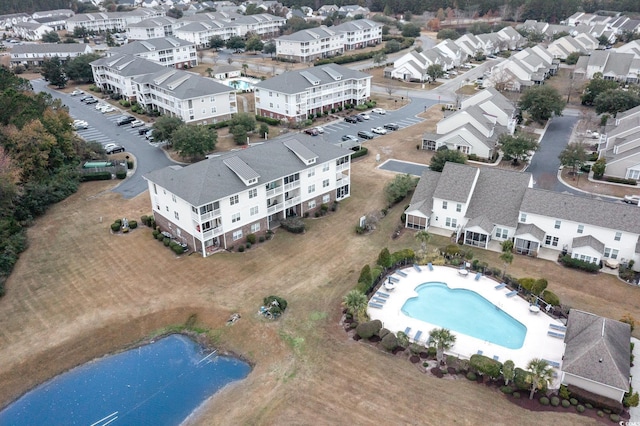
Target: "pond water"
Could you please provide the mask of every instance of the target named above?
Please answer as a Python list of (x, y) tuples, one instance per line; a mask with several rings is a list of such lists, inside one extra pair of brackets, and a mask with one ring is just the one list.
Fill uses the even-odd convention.
[(251, 366), (237, 359), (204, 353), (202, 348), (190, 339), (180, 335), (172, 335), (145, 346), (95, 360), (61, 375), (27, 393), (0, 413), (0, 425), (82, 425), (103, 426), (108, 424), (117, 425), (178, 425), (205, 400), (230, 382), (242, 379), (249, 374)]

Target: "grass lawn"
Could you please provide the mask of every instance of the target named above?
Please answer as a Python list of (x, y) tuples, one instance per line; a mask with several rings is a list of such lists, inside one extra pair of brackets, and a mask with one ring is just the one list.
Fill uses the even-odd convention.
[[(420, 372), (403, 357), (389, 355), (348, 339), (339, 323), (341, 298), (354, 286), (364, 263), (373, 263), (381, 249), (419, 248), (412, 231), (404, 231), (398, 239), (392, 239), (405, 203), (393, 207), (371, 235), (359, 236), (353, 231), (360, 216), (384, 208), (382, 189), (394, 174), (376, 169), (375, 155), (428, 163), (430, 154), (414, 149), (423, 128), (416, 126), (366, 142), (371, 155), (355, 161), (352, 167), (352, 197), (341, 203), (338, 211), (323, 218), (307, 220), (308, 228), (304, 235), (293, 235), (279, 229), (272, 241), (256, 245), (244, 253), (222, 253), (206, 259), (196, 255), (178, 257), (151, 237), (151, 231), (144, 226), (126, 235), (111, 235), (108, 225), (118, 217), (137, 218), (150, 212), (149, 193), (125, 201), (109, 190), (115, 182), (88, 182), (77, 193), (55, 206), (29, 230), (29, 249), (23, 253), (7, 285), (7, 294), (0, 302), (0, 407), (42, 381), (83, 362), (140, 341), (167, 326), (184, 323), (195, 313), (198, 325), (210, 329), (209, 337), (215, 345), (242, 355), (255, 366), (248, 378), (227, 388), (205, 404), (187, 424), (334, 424), (338, 423), (445, 424), (544, 424), (583, 425), (588, 419), (569, 412), (563, 414), (530, 412), (511, 404), (503, 395), (468, 381), (438, 379)], [(515, 276), (547, 277), (550, 287), (566, 304), (617, 319), (627, 312), (640, 319), (640, 300), (635, 289), (608, 275), (590, 275), (565, 269), (546, 261), (516, 256), (508, 272)], [(273, 294), (286, 298), (290, 305), (284, 317), (271, 323), (256, 315), (263, 297)], [(498, 267), (497, 253), (476, 250), (477, 257)], [(243, 317), (230, 328), (224, 324), (234, 311)], [(434, 237), (431, 248), (447, 242)]]

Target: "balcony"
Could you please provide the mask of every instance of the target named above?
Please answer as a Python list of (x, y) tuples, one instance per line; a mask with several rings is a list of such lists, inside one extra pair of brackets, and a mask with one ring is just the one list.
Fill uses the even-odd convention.
[(350, 176), (348, 175), (339, 173), (336, 178), (336, 186), (339, 187), (347, 185), (350, 183)]
[(197, 213), (192, 211), (191, 214), (192, 219), (196, 222), (205, 222), (214, 218), (221, 215), (221, 209), (217, 209), (212, 211), (202, 214), (201, 215)]
[(301, 198), (300, 196), (296, 196), (285, 200), (285, 207), (288, 208), (296, 205), (300, 203)]
[(222, 226), (217, 226), (219, 227), (213, 228), (202, 233), (202, 239), (205, 240), (221, 235), (224, 233), (223, 228)]
[(283, 187), (281, 186), (279, 186), (272, 189), (268, 190), (267, 189), (266, 196), (268, 198), (272, 197), (275, 195), (281, 194), (283, 191)]
[(281, 203), (277, 203), (272, 205), (267, 208), (267, 213), (270, 215), (279, 211), (283, 210), (285, 204)]
[(341, 171), (350, 169), (350, 163), (348, 162), (344, 162), (346, 163), (336, 165), (336, 172), (341, 172)]
[(291, 182), (287, 184), (285, 184), (284, 189), (287, 191), (289, 191), (293, 189), (301, 187), (300, 186), (300, 182), (299, 180), (297, 181)]

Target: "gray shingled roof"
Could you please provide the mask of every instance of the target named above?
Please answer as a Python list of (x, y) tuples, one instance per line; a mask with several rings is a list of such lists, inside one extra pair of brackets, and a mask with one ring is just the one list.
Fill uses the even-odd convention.
[(117, 54), (113, 56), (101, 58), (95, 61), (91, 62), (91, 65), (98, 66), (103, 66), (116, 69), (120, 67), (119, 74), (126, 77), (139, 76), (163, 70), (167, 71), (167, 67), (161, 65), (152, 61), (130, 55)]
[(186, 46), (194, 46), (194, 44), (188, 41), (174, 37), (161, 37), (128, 43), (121, 46), (112, 48), (111, 52), (123, 54), (128, 54), (135, 55), (155, 51), (159, 51), (167, 49), (173, 49)]
[(456, 163), (447, 162), (444, 167), (433, 196), (436, 198), (457, 202), (466, 203), (475, 184), (479, 169), (474, 167)]
[[(517, 226), (520, 204), (531, 181), (531, 174), (494, 168), (481, 168), (477, 183), (467, 211), (466, 216), (471, 218), (484, 216), (496, 225), (501, 225), (515, 228)], [(474, 169), (472, 166), (466, 166)]]
[(366, 19), (358, 19), (360, 20), (348, 21), (331, 27), (332, 30), (338, 32), (353, 32), (358, 31), (369, 28), (373, 28), (382, 27), (383, 25), (379, 23)]
[(485, 216), (479, 216), (473, 218), (469, 220), (465, 226), (465, 230), (476, 226), (479, 227), (488, 234), (492, 234), (494, 226), (494, 223)]
[(417, 210), (427, 216), (427, 217), (431, 215), (433, 207), (433, 195), (441, 174), (441, 173), (430, 170), (425, 170), (422, 175), (415, 189), (409, 206), (405, 211), (406, 212)]
[(609, 229), (616, 229), (640, 235), (640, 216), (638, 212), (638, 207), (621, 203), (614, 203), (581, 196), (529, 188), (525, 193), (520, 210), (525, 213), (537, 214), (560, 219), (572, 221), (577, 223), (594, 225)]
[[(227, 92), (231, 93), (233, 89), (214, 80), (184, 71), (165, 67), (160, 71), (135, 78), (135, 82), (150, 84), (154, 86), (162, 88), (179, 99), (183, 100)], [(164, 79), (167, 74), (171, 74), (168, 78)]]
[(23, 54), (32, 53), (36, 54), (53, 53), (61, 53), (65, 54), (74, 53), (83, 53), (87, 47), (87, 44), (71, 43), (63, 43), (59, 44), (53, 43), (43, 43), (41, 44), (26, 44), (14, 46), (11, 50), (11, 54)]
[(540, 242), (544, 241), (545, 232), (534, 224), (527, 224), (519, 223), (516, 230), (515, 237), (521, 236), (527, 234), (529, 234), (535, 238)]
[(305, 72), (309, 73), (318, 78), (320, 85), (331, 83), (335, 83), (334, 78), (324, 70), (329, 69), (336, 73), (343, 75), (341, 81), (352, 79), (372, 78), (368, 74), (339, 65), (335, 64), (329, 64), (296, 71), (289, 71), (263, 81), (255, 85), (256, 89), (264, 89), (277, 91), (283, 93), (293, 94), (303, 92), (308, 88), (314, 86), (300, 73)]
[(565, 339), (566, 346), (563, 361), (562, 370), (568, 373), (610, 386), (620, 390), (627, 391), (629, 387), (630, 365), (630, 344), (631, 330), (628, 324), (574, 309), (572, 309), (569, 314)]
[(287, 35), (280, 36), (275, 40), (307, 41), (312, 41), (316, 40), (330, 37), (336, 35), (337, 33), (331, 29), (325, 26), (320, 26), (322, 27), (311, 28), (303, 30)]
[[(228, 153), (184, 167), (175, 169), (168, 167), (148, 173), (144, 178), (168, 190), (194, 206), (200, 206), (246, 190), (251, 187), (263, 185), (281, 177), (302, 171), (309, 168), (283, 143), (290, 139), (273, 141), (241, 150)], [(318, 156), (318, 161), (312, 166), (349, 155), (352, 151), (308, 137), (298, 136), (297, 140)], [(230, 157), (238, 157), (260, 176), (257, 183), (248, 187), (242, 181), (223, 161)]]
[(584, 247), (590, 247), (592, 248), (601, 254), (604, 252), (605, 245), (600, 241), (594, 237), (590, 235), (585, 235), (587, 236), (582, 236), (573, 238), (572, 243), (572, 248), (574, 249)]
[(133, 28), (137, 27), (142, 28), (153, 28), (172, 24), (176, 22), (177, 20), (171, 17), (166, 16), (164, 17), (156, 17), (142, 20), (142, 21), (135, 23), (128, 24), (128, 28)]

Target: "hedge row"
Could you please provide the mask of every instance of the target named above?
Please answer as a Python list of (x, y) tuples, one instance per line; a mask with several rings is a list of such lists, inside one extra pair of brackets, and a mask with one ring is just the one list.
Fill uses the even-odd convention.
[[(90, 181), (105, 180), (109, 180), (113, 177), (112, 176), (110, 172), (97, 172), (93, 173), (85, 174), (81, 175), (80, 180), (82, 182)], [(126, 176), (126, 171), (125, 174)]]
[(637, 181), (633, 179), (629, 179), (619, 178), (609, 176), (605, 176), (601, 179), (608, 182), (624, 184), (636, 186), (637, 185)]
[(368, 149), (365, 147), (359, 147), (361, 148), (357, 150), (352, 154), (351, 158), (353, 159), (364, 156), (368, 154)]
[(560, 261), (563, 265), (567, 267), (581, 270), (593, 273), (597, 272), (601, 269), (601, 265), (594, 263), (583, 261), (579, 259), (573, 258), (568, 254), (560, 257)]
[(257, 115), (255, 117), (257, 121), (263, 122), (270, 125), (275, 126), (276, 126), (280, 125), (281, 121), (280, 119), (279, 119)]

